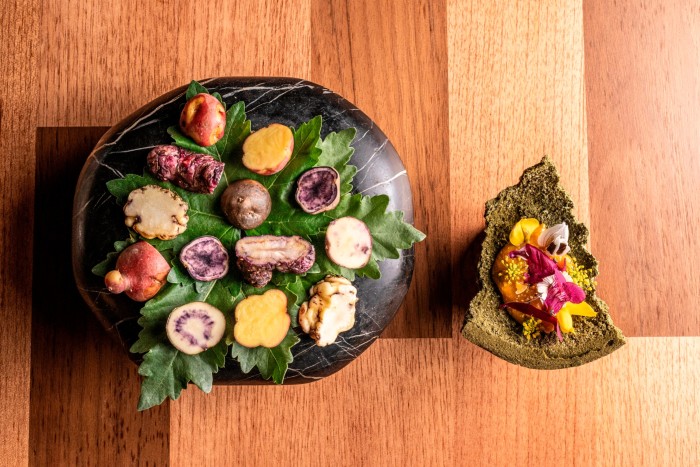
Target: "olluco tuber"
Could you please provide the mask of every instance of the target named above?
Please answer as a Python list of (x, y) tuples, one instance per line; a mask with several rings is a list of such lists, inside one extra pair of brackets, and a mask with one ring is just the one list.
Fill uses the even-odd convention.
[(226, 321), (222, 312), (213, 306), (203, 302), (192, 302), (176, 308), (168, 316), (166, 324), (166, 335), (174, 347), (185, 354), (194, 355), (203, 352), (219, 343), (225, 333)]
[(148, 185), (131, 191), (123, 210), (126, 216), (125, 223), (128, 227), (131, 227), (143, 237), (148, 239), (157, 238), (164, 240), (173, 239), (186, 230), (188, 219), (187, 213), (188, 207), (186, 202), (175, 193), (171, 191), (156, 185)]
[(334, 209), (338, 205), (340, 198), (340, 176), (336, 169), (329, 167), (315, 167), (303, 173), (297, 181), (296, 200), (300, 207), (306, 212), (310, 214), (316, 214)]
[(155, 296), (164, 284), (171, 268), (169, 264), (156, 248), (144, 241), (140, 241), (124, 249), (117, 258), (116, 269), (109, 272), (105, 275), (105, 284), (109, 291), (116, 294), (124, 292), (130, 299), (141, 302), (146, 301)]
[(291, 324), (291, 319), (287, 311), (287, 297), (281, 290), (271, 289), (261, 295), (251, 295), (239, 302), (235, 309), (234, 339), (242, 346), (252, 348), (260, 346), (268, 348), (274, 348), (284, 340)]
[(357, 301), (357, 290), (350, 281), (341, 276), (330, 275), (310, 288), (310, 299), (302, 304), (299, 310), (298, 321), (303, 330), (313, 338), (318, 346), (326, 346), (335, 342), (339, 333), (350, 330), (354, 326), (355, 320), (355, 309)]
[(199, 93), (187, 101), (181, 113), (180, 120), (180, 129), (187, 135), (197, 144), (201, 146), (210, 146), (216, 144), (224, 135), (226, 123), (226, 113), (223, 105), (215, 96), (205, 93)]
[(367, 265), (371, 257), (372, 251), (372, 238), (369, 229), (364, 222), (353, 217), (342, 217), (331, 222), (328, 227), (326, 232), (325, 243), (326, 252), (329, 258), (335, 263), (343, 267), (351, 269), (358, 269)]
[(244, 230), (249, 230), (258, 227), (263, 223), (270, 213), (272, 204), (269, 193), (265, 187), (260, 183), (256, 181), (248, 179), (243, 179), (231, 183), (224, 192), (221, 198), (221, 207), (224, 213), (231, 224), (237, 228)]
[(237, 242), (235, 248), (236, 262), (245, 280), (255, 287), (263, 287), (271, 280), (273, 269), (285, 273), (289, 272), (300, 274), (307, 272), (315, 262), (315, 251), (312, 244), (298, 236), (280, 236), (265, 235), (246, 237)]
[(173, 145), (160, 145), (152, 149), (147, 156), (147, 165), (151, 173), (161, 181), (169, 181), (186, 190), (198, 193), (212, 193), (217, 186), (224, 170), (224, 164), (210, 155), (195, 153)]
[(201, 281), (210, 281), (222, 278), (228, 273), (229, 265), (229, 256), (227, 250), (218, 238), (211, 236), (203, 236), (195, 239), (183, 247), (179, 256), (181, 262), (192, 278)]

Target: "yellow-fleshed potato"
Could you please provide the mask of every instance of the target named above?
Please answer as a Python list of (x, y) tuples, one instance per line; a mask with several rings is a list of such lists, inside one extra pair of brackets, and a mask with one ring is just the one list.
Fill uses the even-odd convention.
[(242, 346), (250, 348), (261, 346), (269, 348), (275, 347), (283, 341), (290, 327), (291, 319), (287, 311), (287, 296), (281, 291), (274, 288), (260, 295), (252, 295), (244, 299), (235, 307), (234, 339)]

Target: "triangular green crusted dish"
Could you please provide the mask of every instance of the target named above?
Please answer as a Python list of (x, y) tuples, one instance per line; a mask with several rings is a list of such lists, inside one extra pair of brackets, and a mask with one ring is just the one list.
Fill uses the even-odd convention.
[(594, 318), (573, 316), (575, 333), (567, 334), (560, 341), (554, 331), (536, 339), (528, 339), (522, 332), (523, 327), (502, 307), (503, 299), (491, 276), (492, 267), (500, 251), (509, 241), (509, 234), (514, 225), (523, 218), (536, 218), (549, 226), (563, 222), (569, 226), (569, 237), (570, 255), (576, 258), (578, 264), (595, 277), (598, 272), (598, 262), (586, 248), (589, 231), (583, 223), (577, 222), (573, 214), (573, 201), (559, 184), (559, 175), (550, 160), (546, 156), (540, 163), (525, 170), (518, 184), (505, 189), (494, 199), (487, 202), (485, 215), (486, 227), (478, 269), (478, 280), (481, 288), (470, 304), (462, 331), (463, 336), (472, 342), (508, 362), (535, 369), (559, 369), (582, 365), (609, 354), (627, 343), (621, 331), (613, 324), (606, 304), (595, 294), (595, 281), (587, 292), (585, 300), (598, 314)]

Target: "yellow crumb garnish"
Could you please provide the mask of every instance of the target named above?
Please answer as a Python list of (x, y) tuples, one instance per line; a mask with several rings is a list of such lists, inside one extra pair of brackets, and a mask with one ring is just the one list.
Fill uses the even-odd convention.
[(581, 265), (578, 264), (575, 258), (568, 256), (566, 263), (566, 271), (569, 275), (574, 283), (583, 289), (585, 292), (590, 293), (594, 291), (596, 284), (592, 269), (586, 269)]
[(507, 257), (501, 260), (501, 264), (506, 268), (497, 274), (499, 277), (503, 277), (505, 282), (509, 282), (514, 283), (523, 282), (525, 274), (528, 269), (527, 263), (520, 257), (513, 258)]
[(539, 338), (541, 334), (540, 335), (539, 325), (542, 321), (534, 317), (530, 317), (523, 322), (523, 335), (529, 340), (535, 338)]

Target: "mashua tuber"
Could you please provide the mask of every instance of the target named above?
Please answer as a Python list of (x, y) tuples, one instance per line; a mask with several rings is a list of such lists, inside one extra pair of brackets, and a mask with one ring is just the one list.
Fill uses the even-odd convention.
[(141, 302), (146, 301), (155, 296), (164, 284), (171, 268), (169, 264), (156, 248), (144, 241), (140, 241), (124, 249), (118, 257), (115, 270), (108, 272), (105, 277), (105, 285), (111, 293), (119, 294), (123, 292), (133, 300)]
[(298, 320), (302, 330), (315, 340), (318, 346), (326, 346), (335, 342), (339, 333), (350, 330), (354, 325), (356, 304), (358, 300), (357, 295), (357, 290), (350, 281), (341, 276), (328, 275), (310, 289), (310, 299), (302, 304), (299, 310)]
[(170, 181), (179, 187), (192, 192), (211, 194), (216, 188), (224, 170), (224, 164), (210, 155), (195, 153), (173, 145), (160, 145), (152, 149), (147, 157), (147, 165), (151, 173), (161, 181)]

